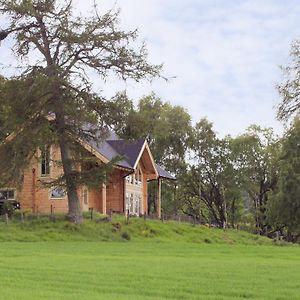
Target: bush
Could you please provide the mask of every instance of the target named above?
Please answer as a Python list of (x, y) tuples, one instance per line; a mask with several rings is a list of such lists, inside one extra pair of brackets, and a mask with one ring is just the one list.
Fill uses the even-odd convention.
[(1, 209), (1, 213), (3, 214), (7, 214), (9, 218), (11, 218), (14, 212), (14, 207), (13, 203), (6, 201), (8, 202), (4, 202)]
[(212, 242), (210, 239), (206, 238), (204, 239), (204, 243), (211, 244)]
[(126, 240), (130, 240), (131, 238), (130, 234), (127, 232), (122, 232), (121, 237), (122, 239)]

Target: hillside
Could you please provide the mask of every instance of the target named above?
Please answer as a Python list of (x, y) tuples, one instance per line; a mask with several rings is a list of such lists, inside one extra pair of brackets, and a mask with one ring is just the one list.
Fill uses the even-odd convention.
[(263, 245), (270, 245), (275, 243), (272, 240), (242, 231), (230, 229), (224, 230), (197, 225), (195, 226), (185, 223), (180, 223), (173, 221), (163, 222), (155, 220), (145, 220), (136, 218), (130, 219), (129, 224), (122, 216), (115, 216), (111, 222), (106, 221), (100, 218), (92, 221), (87, 219), (80, 225), (73, 224), (66, 221), (61, 217), (56, 217), (56, 221), (49, 221), (49, 217), (42, 217), (39, 219), (27, 220), (23, 223), (19, 222), (11, 222), (7, 225), (3, 222), (0, 223), (0, 241), (4, 242), (15, 241), (35, 242), (42, 241), (142, 241), (181, 242), (215, 244)]

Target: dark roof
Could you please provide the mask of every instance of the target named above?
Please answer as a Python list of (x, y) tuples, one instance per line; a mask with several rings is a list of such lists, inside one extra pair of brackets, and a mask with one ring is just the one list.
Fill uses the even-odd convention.
[[(146, 139), (140, 139), (133, 141), (129, 141), (118, 138), (120, 137), (116, 133), (112, 132), (108, 132), (106, 139), (100, 142), (97, 142), (97, 136), (95, 139), (88, 142), (91, 147), (105, 157), (109, 161), (118, 156), (124, 157), (122, 160), (118, 161), (117, 165), (124, 168), (128, 169), (133, 170), (139, 155), (142, 149)], [(160, 166), (155, 164), (156, 169), (160, 177), (168, 179), (175, 180), (176, 178), (174, 177)], [(99, 131), (99, 141), (101, 134)]]
[(123, 140), (119, 139), (121, 140), (107, 140), (106, 142), (115, 150), (122, 156), (126, 158), (126, 159), (129, 164), (133, 169), (140, 153), (145, 142), (145, 140), (144, 139), (140, 139), (135, 141), (129, 141)]
[(172, 180), (176, 180), (176, 178), (169, 173), (169, 172), (165, 170), (160, 166), (156, 164), (156, 168), (159, 175), (159, 177), (160, 177)]

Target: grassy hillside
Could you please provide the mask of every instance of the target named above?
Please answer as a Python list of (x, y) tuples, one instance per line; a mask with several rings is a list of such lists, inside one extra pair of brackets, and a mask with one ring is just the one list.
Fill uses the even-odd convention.
[(36, 220), (6, 224), (4, 222), (0, 223), (0, 241), (22, 241), (26, 242), (49, 241), (145, 241), (149, 240), (156, 241), (189, 242), (195, 243), (240, 244), (254, 245), (258, 244), (263, 245), (269, 245), (273, 243), (271, 240), (242, 231), (227, 229), (226, 231), (219, 229), (202, 226), (184, 223), (180, 223), (173, 221), (163, 222), (155, 220), (131, 219), (128, 224), (123, 217), (115, 217), (111, 223), (100, 219), (91, 221), (86, 219), (82, 225), (75, 225), (66, 221), (58, 217), (55, 222), (51, 222), (47, 216)]
[(222, 230), (173, 222), (167, 222), (133, 219), (127, 225), (123, 217), (115, 217), (112, 222), (100, 222), (85, 220), (84, 224), (77, 226), (58, 218), (57, 222), (50, 222), (48, 217), (21, 223), (0, 224), (0, 271), (1, 299), (15, 300), (38, 300), (42, 299), (55, 300), (142, 299), (156, 300), (161, 299), (213, 299), (217, 300), (246, 299), (300, 299), (300, 246), (276, 247), (271, 240), (235, 230)]

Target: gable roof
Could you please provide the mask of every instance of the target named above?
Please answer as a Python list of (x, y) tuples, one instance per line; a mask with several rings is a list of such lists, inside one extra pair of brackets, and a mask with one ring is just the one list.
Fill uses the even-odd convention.
[(141, 152), (144, 145), (145, 141), (144, 139), (140, 139), (135, 141), (129, 141), (118, 139), (120, 140), (107, 140), (106, 142), (120, 155), (125, 157), (130, 166), (134, 169), (135, 167), (136, 162)]
[[(152, 158), (151, 152), (147, 146), (147, 141), (144, 139), (140, 139), (132, 141), (125, 140), (120, 138), (116, 133), (112, 132), (107, 132), (107, 138), (99, 143), (95, 140), (90, 140), (88, 143), (90, 147), (101, 155), (109, 161), (118, 156), (124, 157), (117, 162), (117, 166), (131, 170), (135, 169), (138, 162), (141, 157), (142, 152), (144, 151), (145, 147), (149, 150), (151, 158)], [(153, 163), (153, 166), (158, 177), (174, 180), (177, 179), (157, 164)]]

